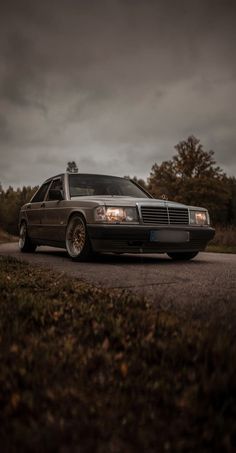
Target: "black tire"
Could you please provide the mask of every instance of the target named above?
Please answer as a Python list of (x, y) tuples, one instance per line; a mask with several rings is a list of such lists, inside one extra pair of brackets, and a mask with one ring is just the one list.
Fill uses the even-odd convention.
[(200, 252), (177, 252), (173, 253), (167, 253), (167, 255), (171, 258), (176, 261), (187, 261), (192, 259), (197, 256), (197, 254)]
[(27, 229), (27, 225), (25, 221), (23, 222), (22, 222), (20, 226), (19, 241), (19, 248), (22, 253), (31, 253), (35, 252), (37, 246), (31, 242), (30, 238), (28, 235)]
[(91, 257), (92, 253), (92, 249), (88, 234), (87, 232), (86, 223), (82, 216), (78, 214), (72, 216), (69, 220), (66, 231), (66, 237), (65, 239), (67, 252), (71, 259), (77, 261), (86, 261)]

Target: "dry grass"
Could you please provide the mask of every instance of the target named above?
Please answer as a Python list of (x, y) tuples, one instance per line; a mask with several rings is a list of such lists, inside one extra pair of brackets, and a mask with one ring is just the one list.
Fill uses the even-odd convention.
[(15, 236), (13, 236), (6, 232), (1, 229), (0, 230), (0, 243), (15, 242), (17, 242), (18, 238)]
[(217, 226), (216, 229), (216, 233), (214, 238), (211, 242), (212, 245), (235, 246), (236, 246), (236, 227), (234, 226), (226, 226), (228, 227)]
[(209, 452), (234, 452), (236, 447), (236, 352), (234, 315), (230, 310), (230, 322), (216, 317), (216, 310), (206, 320), (196, 319), (182, 319), (173, 313), (155, 309), (143, 300), (127, 293), (94, 288), (76, 280), (6, 258), (0, 258), (0, 435), (2, 452), (116, 453)]
[(220, 226), (216, 226), (216, 233), (214, 238), (209, 244), (207, 248), (208, 253), (209, 252), (228, 253), (236, 253), (236, 227), (234, 226), (225, 226), (227, 227)]

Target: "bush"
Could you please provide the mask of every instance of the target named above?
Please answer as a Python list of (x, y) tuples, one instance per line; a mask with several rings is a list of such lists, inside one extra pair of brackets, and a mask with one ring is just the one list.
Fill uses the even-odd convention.
[(212, 245), (236, 246), (236, 227), (234, 226), (223, 226), (217, 225), (216, 228), (216, 232), (215, 236), (211, 242)]

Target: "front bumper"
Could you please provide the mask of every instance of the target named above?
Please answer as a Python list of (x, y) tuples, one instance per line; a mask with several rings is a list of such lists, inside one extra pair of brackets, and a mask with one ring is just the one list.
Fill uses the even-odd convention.
[[(204, 250), (208, 242), (214, 237), (215, 231), (213, 228), (209, 227), (187, 226), (178, 226), (132, 225), (113, 225), (101, 224), (91, 225), (91, 224), (87, 226), (92, 246), (94, 251), (101, 252), (130, 253), (155, 253), (197, 251)], [(189, 232), (189, 241), (181, 243), (182, 242), (172, 243), (154, 242), (150, 241), (150, 235), (151, 231), (158, 231), (160, 230), (183, 231)]]

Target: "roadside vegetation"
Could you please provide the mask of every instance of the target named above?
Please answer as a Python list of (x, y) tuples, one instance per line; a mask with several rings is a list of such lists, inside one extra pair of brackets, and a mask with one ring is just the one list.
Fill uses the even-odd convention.
[(214, 238), (209, 244), (207, 248), (207, 251), (212, 252), (232, 253), (236, 253), (236, 227), (234, 226), (230, 226), (230, 225), (225, 227), (221, 226), (217, 226), (216, 229), (216, 233)]
[(17, 236), (14, 236), (4, 231), (0, 228), (0, 245), (1, 243), (16, 242), (18, 240)]
[(221, 307), (205, 317), (178, 315), (150, 305), (142, 298), (138, 298), (126, 292), (105, 290), (38, 268), (33, 269), (28, 265), (9, 258), (1, 257), (0, 262), (0, 425), (1, 452), (25, 451), (40, 452), (44, 451), (100, 453), (107, 452), (116, 453), (180, 451), (184, 452), (233, 451), (236, 447), (236, 372), (235, 311), (232, 306), (229, 319), (224, 309), (231, 302), (223, 300)]

